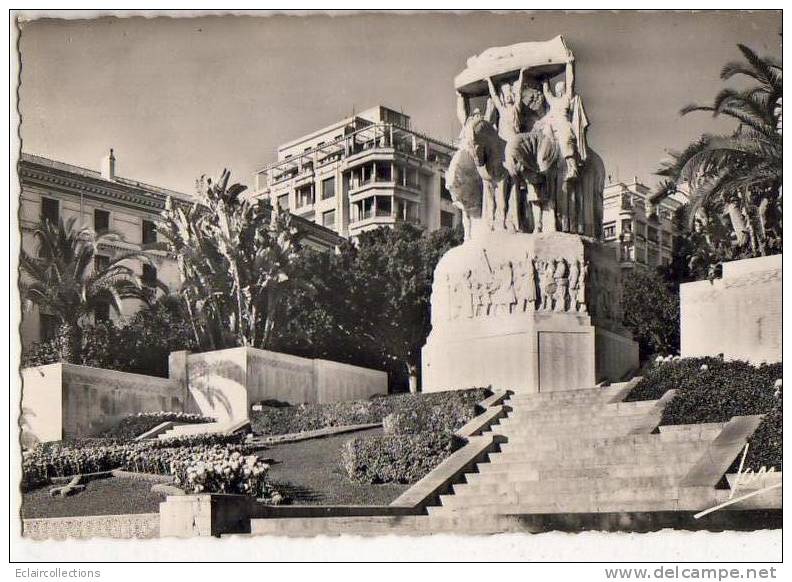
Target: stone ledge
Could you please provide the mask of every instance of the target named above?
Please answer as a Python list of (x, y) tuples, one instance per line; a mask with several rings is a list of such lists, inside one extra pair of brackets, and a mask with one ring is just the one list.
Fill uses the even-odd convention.
[(112, 538), (159, 538), (160, 516), (156, 513), (132, 514), (47, 518), (22, 519), (22, 533), (23, 537), (37, 540), (99, 537)]
[(381, 427), (383, 423), (367, 423), (369, 424), (349, 425), (330, 427), (297, 433), (291, 433), (280, 435), (276, 435), (257, 437), (250, 440), (254, 444), (270, 445), (302, 441), (312, 439), (365, 430)]
[(688, 487), (715, 487), (740, 453), (748, 439), (754, 432), (761, 422), (762, 415), (752, 415), (748, 416), (737, 416), (728, 421), (719, 434), (696, 463), (682, 480), (679, 486)]

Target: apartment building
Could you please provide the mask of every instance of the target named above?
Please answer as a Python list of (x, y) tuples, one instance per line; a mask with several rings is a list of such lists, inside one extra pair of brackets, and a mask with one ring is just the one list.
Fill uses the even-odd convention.
[(653, 268), (671, 263), (677, 231), (674, 224), (675, 211), (686, 202), (683, 196), (678, 194), (656, 203), (651, 202), (651, 190), (635, 177), (632, 183), (617, 182), (607, 185), (604, 190), (603, 227), (603, 240), (617, 249), (621, 266), (625, 269), (630, 269), (636, 266)]
[(266, 197), (275, 205), (305, 219), (328, 228), (345, 237), (354, 237), (363, 231), (404, 221), (420, 225), (429, 230), (454, 226), (460, 221), (459, 211), (454, 207), (445, 184), (445, 171), (455, 150), (454, 146), (412, 130), (409, 116), (383, 106), (377, 106), (279, 146), (277, 150), (277, 160), (258, 171), (254, 177), (256, 195)]
[[(107, 242), (101, 245), (96, 260), (97, 264), (121, 253), (140, 250), (142, 245), (157, 242), (157, 225), (169, 196), (177, 203), (193, 203), (193, 196), (120, 176), (116, 173), (116, 157), (111, 149), (109, 154), (101, 162), (101, 169), (97, 171), (22, 152), (18, 165), (20, 188), (19, 222), (21, 229), (21, 249), (32, 255), (36, 255), (38, 242), (33, 234), (45, 219), (54, 222), (76, 218), (75, 228), (89, 228), (96, 232), (110, 232)], [(145, 265), (137, 261), (130, 261), (130, 265), (141, 277), (144, 284), (153, 286), (156, 280), (165, 283), (172, 292), (181, 286), (175, 258), (162, 251), (148, 250), (153, 265)], [(55, 318), (35, 308), (23, 314), (21, 333), (23, 346), (51, 336), (58, 327)], [(294, 222), (304, 244), (321, 249), (333, 249), (344, 240), (330, 230), (295, 217)], [(142, 306), (136, 300), (126, 300), (123, 305), (125, 318), (133, 314)], [(111, 317), (109, 311), (95, 316)]]

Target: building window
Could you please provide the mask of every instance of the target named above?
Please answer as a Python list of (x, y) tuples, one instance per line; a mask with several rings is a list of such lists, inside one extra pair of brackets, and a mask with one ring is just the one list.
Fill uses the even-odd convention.
[(647, 229), (647, 237), (649, 241), (657, 243), (658, 241), (658, 230), (654, 227), (648, 226)]
[(42, 197), (41, 202), (41, 222), (44, 223), (48, 222), (54, 225), (58, 225), (60, 213), (59, 200), (47, 198)]
[(603, 235), (606, 239), (615, 237), (615, 223), (614, 222), (604, 224), (603, 229)]
[(649, 248), (647, 252), (648, 258), (647, 262), (650, 267), (658, 266), (659, 262), (659, 257), (657, 251), (651, 248)]
[(110, 213), (108, 211), (99, 209), (94, 209), (94, 231), (97, 233), (101, 233), (105, 232), (109, 230), (110, 217)]
[(633, 232), (632, 231), (632, 220), (630, 219), (623, 219), (622, 222), (622, 232), (629, 233)]
[(50, 314), (43, 313), (39, 313), (39, 341), (46, 341), (51, 340), (57, 337), (59, 328), (60, 326), (58, 318)]
[(449, 201), (453, 201), (453, 199), (450, 191), (448, 190), (446, 181), (444, 176), (441, 176), (440, 180), (441, 192), (441, 199)]
[(305, 206), (314, 205), (313, 184), (309, 184), (300, 188), (296, 192), (296, 208), (300, 208)]
[(289, 193), (278, 196), (276, 200), (276, 203), (279, 209), (284, 210), (289, 210)]
[(143, 284), (147, 287), (156, 287), (158, 278), (157, 275), (157, 268), (150, 264), (144, 263), (142, 266), (142, 274), (141, 279)]
[(454, 224), (454, 213), (440, 210), (440, 223), (441, 227), (453, 228)]
[(323, 213), (322, 216), (322, 225), (327, 228), (334, 229), (335, 227), (335, 210), (331, 210)]
[(142, 244), (149, 244), (156, 243), (157, 239), (156, 224), (152, 221), (143, 219), (142, 224)]
[(392, 215), (392, 197), (378, 196), (376, 198), (376, 216), (381, 217), (388, 217)]
[(322, 181), (322, 191), (321, 195), (323, 200), (335, 197), (335, 178), (331, 177), (326, 179)]

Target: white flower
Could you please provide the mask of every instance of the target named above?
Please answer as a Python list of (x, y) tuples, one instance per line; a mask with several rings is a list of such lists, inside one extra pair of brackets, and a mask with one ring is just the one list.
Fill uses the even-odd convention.
[(702, 364), (700, 368), (701, 371), (707, 371), (708, 369), (708, 365), (706, 364)]

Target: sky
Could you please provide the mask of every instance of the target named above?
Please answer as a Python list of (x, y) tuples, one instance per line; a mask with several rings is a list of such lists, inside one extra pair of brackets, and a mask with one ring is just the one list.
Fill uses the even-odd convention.
[(582, 97), (589, 120), (589, 145), (600, 154), (612, 179), (656, 184), (655, 171), (668, 150), (678, 150), (704, 132), (729, 131), (731, 124), (704, 112), (680, 117), (678, 111), (689, 102), (709, 103), (724, 84), (718, 75), (725, 62), (741, 59), (736, 43), (744, 43), (762, 55), (781, 56), (781, 12), (729, 12), (465, 13), (293, 15), (184, 18), (105, 18), (97, 20), (36, 20), (22, 23), (19, 44), (21, 62), (20, 99), (22, 151), (97, 170), (109, 148), (115, 148), (118, 175), (190, 193), (197, 177), (231, 169), (233, 180), (252, 185), (252, 173), (275, 159), (276, 146), (379, 103), (410, 114), (414, 129), (445, 140), (458, 135), (453, 79), (465, 66), (467, 58), (490, 47), (545, 40), (562, 33), (576, 57), (576, 90)]

